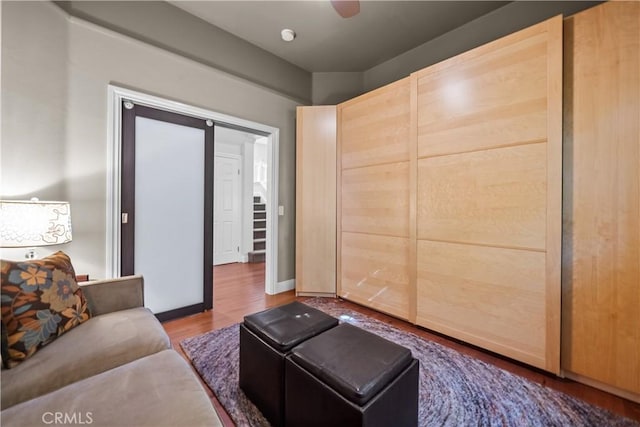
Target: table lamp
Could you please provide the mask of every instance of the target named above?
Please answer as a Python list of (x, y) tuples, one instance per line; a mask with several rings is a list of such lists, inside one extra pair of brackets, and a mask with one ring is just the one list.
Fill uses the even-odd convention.
[(31, 259), (36, 258), (35, 247), (63, 244), (72, 241), (70, 206), (68, 202), (50, 201), (40, 201), (35, 198), (29, 201), (19, 200), (0, 200), (0, 247), (9, 248), (29, 248), (24, 258)]

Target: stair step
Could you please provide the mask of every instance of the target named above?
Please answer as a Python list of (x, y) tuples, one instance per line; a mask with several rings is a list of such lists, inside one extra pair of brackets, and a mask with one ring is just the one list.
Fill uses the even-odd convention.
[(253, 231), (256, 232), (262, 231), (266, 231), (266, 228), (254, 228)]
[(253, 251), (255, 252), (250, 252), (248, 255), (248, 260), (250, 263), (254, 263), (265, 262), (266, 255), (267, 254), (263, 252), (259, 252)]
[(256, 239), (253, 239), (254, 244), (255, 243), (266, 242), (266, 238), (260, 238)]
[(252, 253), (253, 255), (258, 254), (262, 254), (266, 253), (266, 249), (259, 249), (261, 250), (256, 250), (249, 252), (250, 256)]

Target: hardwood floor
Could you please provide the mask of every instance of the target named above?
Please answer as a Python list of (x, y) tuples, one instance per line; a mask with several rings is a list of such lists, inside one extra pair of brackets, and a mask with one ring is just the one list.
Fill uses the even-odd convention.
[(230, 325), (242, 321), (245, 315), (294, 300), (295, 296), (293, 291), (272, 296), (265, 294), (264, 289), (264, 263), (237, 263), (218, 266), (214, 268), (214, 310), (165, 323), (165, 327), (175, 345), (185, 338)]
[[(244, 316), (267, 308), (296, 300), (294, 290), (273, 296), (264, 294), (264, 263), (248, 264), (231, 264), (214, 267), (214, 309), (211, 311), (167, 322), (162, 325), (170, 336), (173, 347), (186, 358), (179, 345), (181, 340), (242, 321)], [(516, 362), (412, 325), (406, 322), (346, 301), (341, 301), (345, 306), (407, 331), (414, 333), (426, 339), (434, 341), (463, 353), (474, 357), (540, 384), (571, 395), (626, 417), (640, 421), (640, 405), (630, 401), (585, 385), (566, 379), (562, 379)], [(233, 426), (233, 423), (208, 387), (204, 385), (225, 426)], [(302, 302), (308, 298), (296, 298)]]

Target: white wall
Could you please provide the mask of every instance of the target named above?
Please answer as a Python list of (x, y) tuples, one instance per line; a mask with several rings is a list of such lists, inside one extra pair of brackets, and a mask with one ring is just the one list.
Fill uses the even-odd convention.
[(254, 160), (254, 140), (250, 141), (246, 141), (243, 145), (244, 152), (243, 161), (243, 171), (245, 171), (243, 175), (243, 194), (244, 216), (242, 228), (243, 228), (243, 240), (242, 244), (243, 248), (243, 262), (248, 262), (248, 253), (253, 250), (253, 173), (252, 168)]
[(216, 139), (215, 146), (215, 155), (222, 154), (230, 154), (238, 156), (243, 156), (243, 144), (227, 143), (223, 141), (219, 141), (217, 134), (215, 138)]
[[(68, 56), (68, 29), (60, 11), (53, 6), (33, 8), (31, 19), (20, 23), (20, 32), (14, 31), (16, 23), (10, 22), (12, 14), (2, 2), (3, 18), (2, 35), (2, 143), (2, 197), (21, 198), (36, 196), (42, 199), (58, 199), (64, 197), (65, 151), (62, 143), (66, 134), (66, 120)], [(45, 21), (47, 37), (41, 37)]]
[(261, 201), (266, 202), (266, 192), (268, 175), (267, 148), (267, 143), (266, 138), (260, 138), (255, 141), (254, 148), (254, 158), (252, 163), (253, 173), (253, 186), (252, 190), (253, 194), (261, 196)]
[(74, 241), (63, 248), (71, 255), (78, 273), (88, 273), (94, 277), (106, 277), (105, 252), (107, 161), (107, 87), (110, 83), (280, 128), (280, 148), (279, 205), (285, 205), (287, 214), (279, 219), (278, 251), (278, 282), (294, 278), (295, 174), (295, 101), (267, 89), (188, 59), (73, 18), (69, 20), (49, 2), (1, 2), (2, 12), (2, 157), (3, 196), (50, 195), (70, 200), (73, 212)]
[[(14, 14), (6, 11), (5, 2), (0, 2), (3, 23), (2, 28), (1, 110), (0, 153), (0, 199), (28, 199), (35, 196), (42, 200), (62, 200), (66, 198), (65, 183), (66, 155), (63, 143), (66, 136), (66, 120), (68, 56), (68, 29), (62, 13), (54, 6), (33, 8), (31, 19), (20, 23), (20, 32), (13, 31), (16, 23), (10, 21)], [(1, 256), (10, 259), (24, 259), (25, 249), (1, 249)], [(43, 256), (59, 250), (67, 250), (69, 245), (38, 248), (38, 254)], [(45, 21), (47, 37), (41, 37)], [(72, 205), (72, 220), (75, 212)]]

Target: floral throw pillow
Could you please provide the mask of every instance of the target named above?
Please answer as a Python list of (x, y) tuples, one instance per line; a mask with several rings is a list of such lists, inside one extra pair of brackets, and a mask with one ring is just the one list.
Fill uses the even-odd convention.
[(1, 296), (0, 305), (2, 321), (2, 360), (5, 367), (9, 368), (15, 366), (32, 355), (38, 350), (66, 332), (90, 318), (87, 302), (76, 280), (76, 276), (69, 257), (64, 252), (57, 252), (43, 259), (20, 262), (0, 260), (1, 276)]

